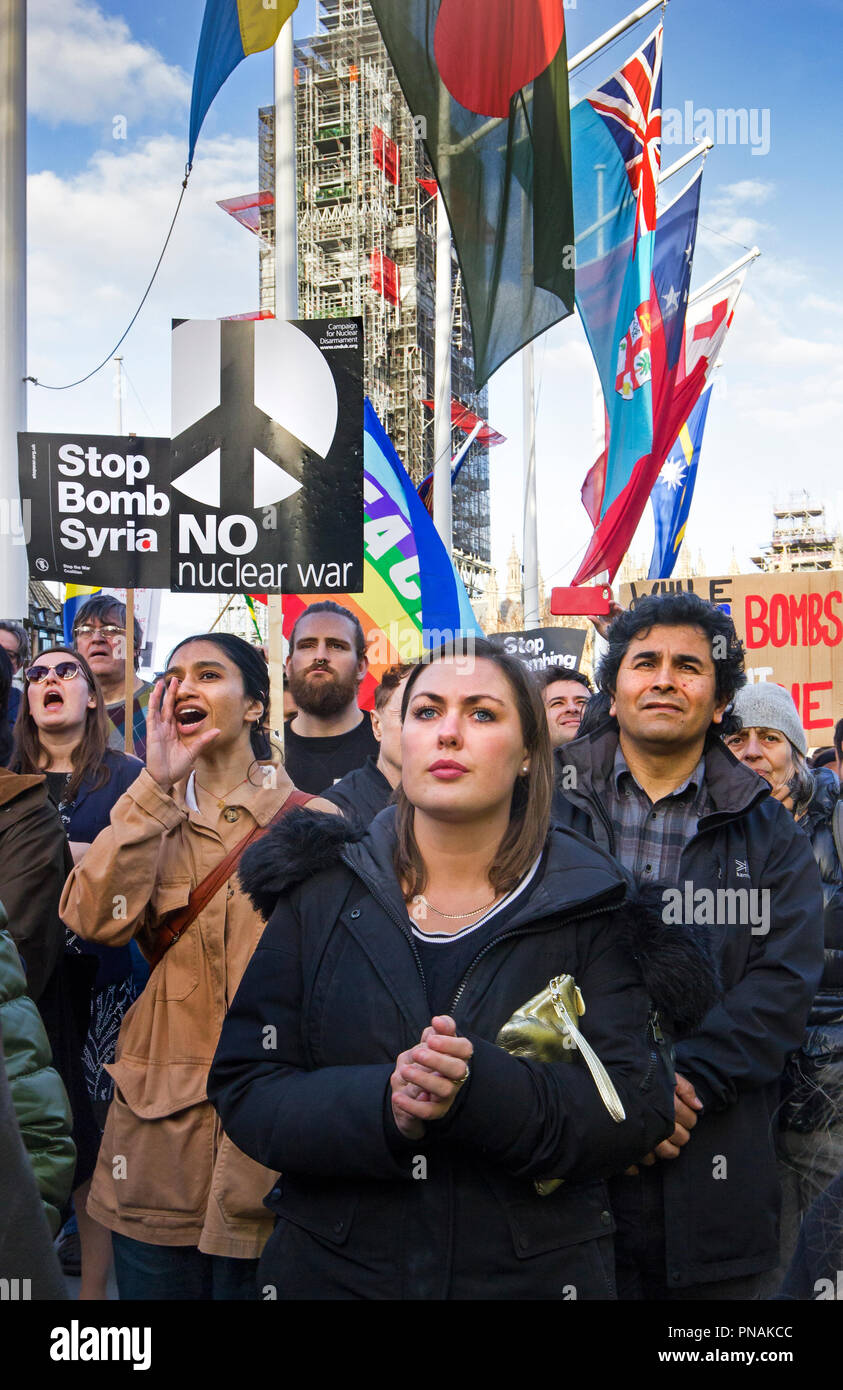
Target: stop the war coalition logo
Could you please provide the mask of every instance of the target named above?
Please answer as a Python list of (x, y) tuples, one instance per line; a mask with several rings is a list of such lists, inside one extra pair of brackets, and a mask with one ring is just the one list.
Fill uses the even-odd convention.
[(30, 502), (31, 532), (28, 544), (29, 567), (33, 575), (45, 579), (102, 586), (167, 588), (170, 570), (170, 514), (169, 469), (170, 440), (166, 438), (131, 438), (96, 435), (18, 434), (20, 491), (23, 502)]

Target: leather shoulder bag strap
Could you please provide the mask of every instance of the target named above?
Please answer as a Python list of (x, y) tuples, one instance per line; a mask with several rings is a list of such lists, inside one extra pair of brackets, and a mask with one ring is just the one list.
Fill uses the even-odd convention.
[(154, 952), (148, 960), (153, 970), (167, 952), (207, 906), (236, 869), (245, 851), (265, 834), (290, 811), (296, 807), (303, 807), (315, 798), (309, 794), (294, 790), (264, 828), (257, 824), (236, 844), (220, 862), (192, 891), (185, 907), (174, 914), (160, 927)]

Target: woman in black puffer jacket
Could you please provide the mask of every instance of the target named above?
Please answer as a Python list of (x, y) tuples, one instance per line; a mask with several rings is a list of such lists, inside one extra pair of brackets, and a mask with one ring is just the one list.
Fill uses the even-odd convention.
[(784, 1074), (779, 1138), (780, 1176), (783, 1187), (782, 1232), (782, 1261), (785, 1265), (794, 1251), (802, 1219), (813, 1202), (843, 1168), (843, 870), (834, 840), (833, 821), (841, 792), (836, 776), (828, 767), (811, 772), (805, 761), (805, 736), (790, 694), (781, 687), (760, 685), (740, 690), (734, 708), (745, 727), (725, 740), (733, 753), (767, 780), (810, 839), (822, 880), (824, 904), (824, 970), (809, 1016), (802, 1048), (791, 1058)]

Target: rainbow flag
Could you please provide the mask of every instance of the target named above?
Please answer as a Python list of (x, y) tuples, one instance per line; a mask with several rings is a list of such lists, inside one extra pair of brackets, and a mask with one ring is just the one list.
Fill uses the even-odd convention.
[(281, 0), (268, 4), (263, 0), (207, 0), (201, 29), (193, 82), (190, 116), (188, 165), (192, 164), (196, 144), (203, 121), (215, 97), (233, 70), (245, 57), (272, 47), (278, 38), (281, 29), (297, 7), (298, 0)]
[(359, 618), (368, 642), (369, 670), (358, 695), (361, 708), (372, 709), (376, 686), (387, 666), (417, 660), (425, 650), (461, 633), (482, 636), (463, 584), (428, 514), (368, 398), (364, 410), (364, 591), (359, 594), (284, 595), (284, 634), (288, 639), (297, 618), (309, 604), (328, 597), (345, 606)]

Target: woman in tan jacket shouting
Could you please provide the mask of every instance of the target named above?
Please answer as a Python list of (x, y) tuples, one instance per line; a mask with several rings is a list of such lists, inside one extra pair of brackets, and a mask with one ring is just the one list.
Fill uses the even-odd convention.
[(262, 1203), (276, 1176), (243, 1154), (226, 1137), (206, 1096), (206, 1078), (227, 1009), (264, 925), (240, 890), (232, 855), (248, 835), (255, 837), (284, 811), (307, 800), (313, 809), (336, 809), (296, 792), (283, 767), (272, 763), (267, 728), (270, 680), (262, 654), (234, 635), (211, 633), (187, 639), (175, 649), (149, 703), (146, 768), (112, 809), (110, 826), (99, 834), (66, 883), (59, 912), (77, 935), (118, 946), (135, 937), (154, 966), (148, 985), (125, 1017), (110, 1072), (116, 1084), (87, 1206), (91, 1216), (113, 1232), (116, 1274), (121, 1299), (255, 1298), (257, 1260), (273, 1225)]

